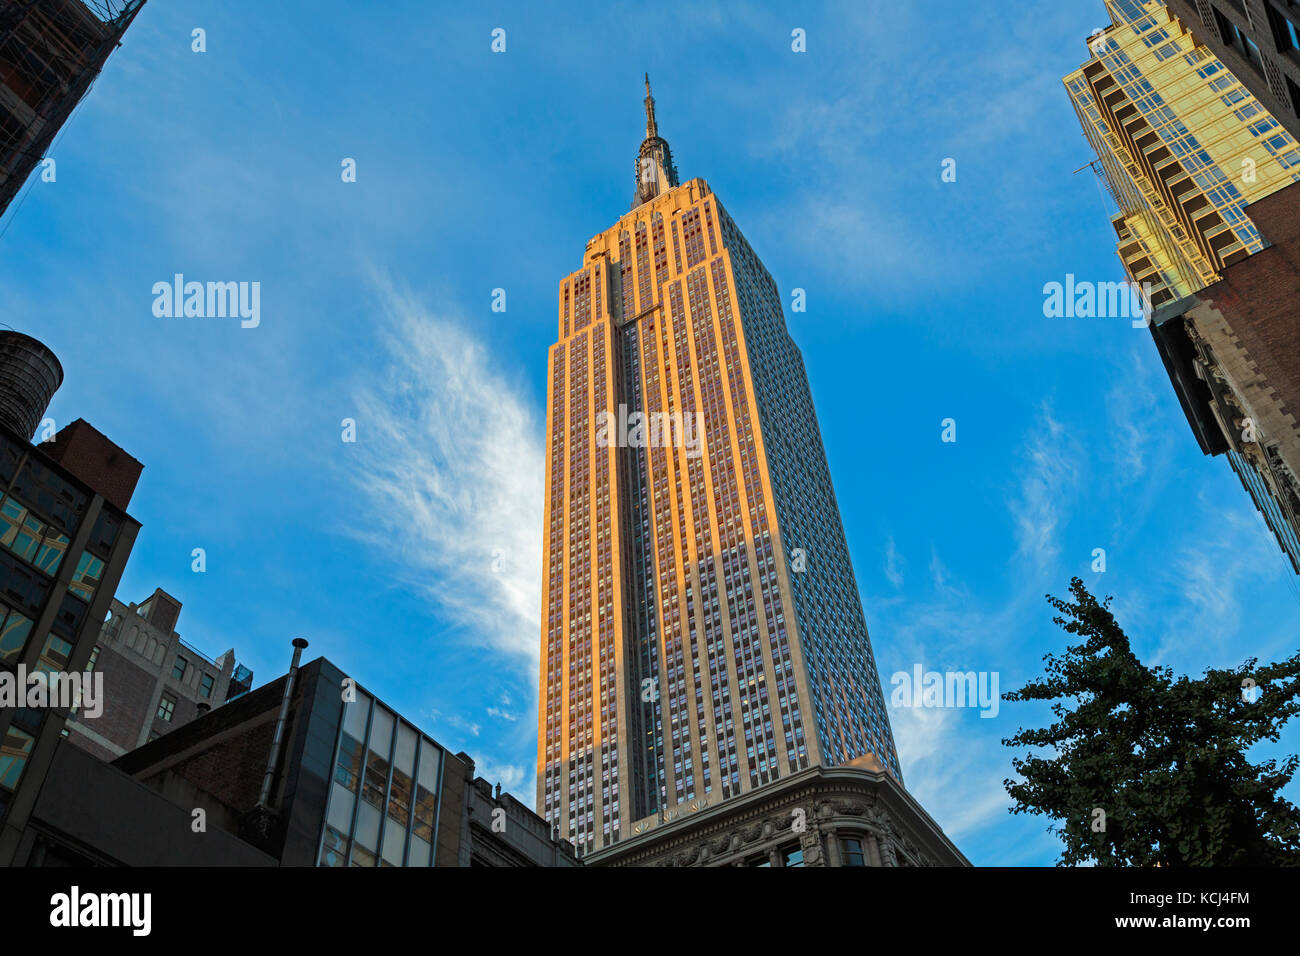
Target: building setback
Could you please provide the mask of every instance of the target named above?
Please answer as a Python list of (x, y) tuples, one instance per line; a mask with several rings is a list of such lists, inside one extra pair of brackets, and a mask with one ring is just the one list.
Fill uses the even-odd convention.
[(90, 4), (74, 0), (0, 0), (0, 217), (5, 211), (35, 167), (44, 159), (52, 141), (87, 91), (143, 5), (145, 0), (99, 0)]
[(869, 754), (900, 785), (901, 772), (802, 358), (788, 332), (778, 287), (705, 180), (680, 181), (667, 143), (660, 135), (647, 77), (645, 138), (638, 152), (632, 210), (587, 243), (582, 268), (560, 281), (557, 340), (549, 354), (537, 810), (586, 854), (628, 840), (664, 814), (704, 813), (810, 769), (842, 765)]
[(105, 691), (102, 712), (92, 720), (74, 712), (64, 732), (74, 744), (105, 760), (113, 760), (251, 688), (252, 672), (236, 663), (233, 648), (213, 661), (183, 641), (175, 629), (182, 606), (180, 602), (159, 588), (147, 599), (139, 605), (114, 600), (87, 665), (103, 675)]
[(1099, 171), (1120, 211), (1112, 218), (1119, 256), (1132, 283), (1149, 283), (1152, 309), (1148, 326), (1196, 439), (1206, 455), (1224, 454), (1296, 573), (1300, 573), (1300, 464), (1295, 383), (1300, 375), (1295, 289), (1286, 271), (1294, 253), (1271, 245), (1293, 242), (1294, 228), (1286, 218), (1300, 200), (1300, 143), (1265, 107), (1265, 88), (1236, 76), (1202, 39), (1209, 34), (1188, 29), (1172, 8), (1153, 0), (1106, 0), (1112, 24), (1088, 38), (1091, 60), (1063, 79), (1085, 133), (1099, 160)]
[(1295, 138), (1300, 139), (1300, 4), (1293, 0), (1166, 0), (1168, 6), (1259, 100)]
[[(0, 332), (0, 616), (0, 677), (13, 682), (19, 673), (78, 673), (85, 668), (140, 526), (126, 511), (143, 466), (80, 418), (56, 433), (51, 440), (34, 446), (30, 440), (34, 423), (40, 423), (50, 397), (62, 380), (62, 371), (52, 353), (33, 338), (14, 332)], [(69, 701), (56, 706), (0, 706), (0, 866), (11, 862), (64, 729)]]

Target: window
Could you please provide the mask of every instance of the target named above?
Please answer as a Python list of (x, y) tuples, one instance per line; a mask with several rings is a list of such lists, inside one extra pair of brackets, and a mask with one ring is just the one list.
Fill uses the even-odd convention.
[(215, 680), (211, 674), (204, 673), (201, 678), (200, 683), (200, 694), (205, 698), (210, 698), (214, 688)]
[(176, 702), (177, 699), (168, 694), (163, 694), (160, 700), (156, 716), (159, 719), (170, 722), (172, 719)]
[(34, 741), (34, 736), (19, 728), (11, 725), (7, 731), (3, 744), (0, 748), (0, 788), (14, 790), (17, 786), (28, 758), (31, 753)]
[(1269, 4), (1265, 4), (1267, 13), (1274, 36), (1281, 51), (1294, 53), (1300, 49), (1300, 26), (1296, 26), (1300, 19), (1300, 9), (1292, 2), (1287, 2), (1289, 13), (1276, 8)]
[(783, 856), (784, 866), (789, 867), (804, 867), (803, 851), (801, 847), (793, 847), (782, 850)]
[(78, 562), (78, 566), (69, 585), (69, 591), (75, 594), (88, 602), (92, 599), (104, 569), (104, 561), (87, 552), (83, 552)]
[(376, 857), (374, 853), (365, 849), (359, 844), (354, 844), (353, 848), (352, 857), (350, 865), (358, 867), (376, 867)]
[(385, 793), (387, 789), (389, 763), (373, 751), (369, 751), (365, 772), (362, 795), (365, 800), (376, 808), (382, 808), (384, 804)]
[(362, 766), (362, 745), (358, 740), (346, 732), (342, 732), (338, 760), (335, 772), (335, 780), (354, 794), (357, 790)]
[(435, 817), (436, 807), (433, 793), (421, 786), (417, 786), (416, 794), (417, 798), (412, 829), (413, 835), (431, 844), (433, 837), (433, 825)]
[(183, 656), (178, 654), (175, 661), (172, 673), (172, 678), (178, 681), (183, 681), (188, 667), (188, 660)]
[(843, 863), (844, 867), (861, 867), (866, 866), (863, 844), (860, 839), (852, 838), (847, 838), (841, 841)]
[(350, 841), (344, 834), (332, 827), (326, 825), (320, 863), (321, 867), (340, 867), (345, 866)]
[(0, 507), (0, 542), (26, 561), (52, 577), (57, 572), (69, 543), (69, 538), (36, 518), (16, 498), (6, 497)]
[[(0, 627), (0, 662), (8, 663), (20, 657), (33, 624), (32, 620), (14, 611), (8, 611), (7, 616), (3, 616), (3, 623)], [(5, 615), (6, 609), (0, 606), (0, 615)]]
[(388, 807), (388, 816), (403, 828), (407, 826), (410, 814), (412, 783), (410, 776), (394, 767)]
[(49, 673), (60, 672), (66, 669), (74, 645), (50, 632), (47, 636), (35, 668), (35, 671)]

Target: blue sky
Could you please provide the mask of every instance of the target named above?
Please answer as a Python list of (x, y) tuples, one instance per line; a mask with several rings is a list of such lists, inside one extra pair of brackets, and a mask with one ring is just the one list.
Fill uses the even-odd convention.
[[(1291, 653), (1300, 588), (1228, 464), (1201, 456), (1146, 332), (1121, 319), (1045, 319), (1042, 287), (1049, 281), (1122, 279), (1104, 198), (1086, 163), (1092, 158), (1058, 79), (1086, 59), (1085, 36), (1106, 20), (1100, 0), (1040, 1), (1009, 18), (1002, 3), (925, 0), (797, 6), (682, 4), (485, 5), (468, 13), (445, 4), (387, 1), (382, 15), (341, 2), (206, 3), (150, 2), (54, 148), (57, 182), (32, 182), (0, 225), (0, 288), (10, 324), (49, 343), (67, 370), (50, 412), (59, 424), (83, 416), (146, 465), (130, 512), (144, 524), (119, 595), (139, 601), (159, 585), (183, 600), (181, 635), (214, 656), (232, 645), (263, 681), (283, 672), (298, 635), (432, 735), (531, 804), (534, 791), (546, 348), (555, 340), (558, 279), (579, 266), (585, 242), (627, 210), (643, 123), (641, 72), (650, 71), (660, 124), (682, 176), (707, 179), (787, 295), (805, 288), (808, 310), (788, 317), (805, 357), (881, 675), (913, 669), (997, 671), (1004, 691), (1039, 673), (1041, 654), (1064, 646), (1043, 593), (1063, 593), (1072, 573), (1107, 594), (1144, 660), (1191, 671)], [(906, 784), (975, 864), (1050, 865), (1059, 851), (1043, 820), (1007, 814), (1011, 753), (998, 742), (1043, 713), (1007, 703), (992, 720), (972, 710), (891, 710)], [(190, 279), (261, 282), (261, 322), (154, 317), (152, 286), (180, 272)], [(807, 31), (807, 53), (790, 51), (792, 29)], [(193, 548), (207, 549), (207, 572), (191, 571)], [(341, 182), (342, 159), (356, 159), (357, 182)], [(491, 312), (492, 289), (506, 289), (507, 312)], [(940, 442), (940, 421), (952, 417), (958, 441)], [(940, 181), (943, 159), (957, 160), (957, 182)], [(506, 29), (506, 53), (489, 51), (495, 27)], [(1105, 574), (1089, 571), (1096, 547), (1108, 552)], [(207, 52), (191, 52), (192, 29), (205, 29)], [(357, 442), (342, 442), (342, 419), (356, 419)], [(1276, 752), (1296, 750), (1293, 728)]]

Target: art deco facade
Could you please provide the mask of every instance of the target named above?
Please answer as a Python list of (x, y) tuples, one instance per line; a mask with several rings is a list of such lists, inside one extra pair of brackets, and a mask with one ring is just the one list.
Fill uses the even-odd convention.
[(913, 797), (868, 755), (843, 767), (812, 767), (743, 796), (671, 822), (652, 825), (585, 858), (587, 866), (732, 867), (797, 868), (971, 866)]
[[(1287, 217), (1298, 203), (1281, 197), (1300, 188), (1300, 145), (1256, 97), (1168, 7), (1153, 0), (1107, 0), (1112, 25), (1088, 38), (1091, 60), (1064, 80), (1085, 133), (1099, 158), (1101, 175), (1120, 211), (1112, 217), (1121, 261), (1132, 283), (1149, 282), (1153, 309), (1149, 328), (1194, 434), (1206, 455), (1225, 454), (1296, 573), (1300, 571), (1300, 410), (1294, 398), (1300, 378), (1300, 337), (1294, 320), (1296, 304), (1285, 273), (1293, 253), (1272, 248), (1272, 242), (1290, 238)], [(1253, 301), (1243, 302), (1233, 289), (1251, 288)]]
[(716, 196), (702, 178), (679, 183), (667, 143), (659, 136), (647, 80), (647, 132), (637, 159), (634, 208), (587, 244), (581, 268), (560, 281), (558, 340), (549, 351), (544, 586), (539, 723), (538, 810), (561, 834), (587, 850), (617, 842), (652, 820), (693, 813), (817, 765), (837, 765), (871, 753), (896, 780), (901, 774), (802, 359), (788, 332), (777, 286)]

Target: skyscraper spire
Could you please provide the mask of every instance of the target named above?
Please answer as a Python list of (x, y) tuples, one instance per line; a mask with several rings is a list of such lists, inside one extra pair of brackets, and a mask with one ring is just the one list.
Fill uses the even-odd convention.
[(645, 80), (646, 93), (645, 106), (647, 119), (646, 128), (646, 139), (654, 139), (658, 137), (654, 108), (655, 104), (651, 89), (648, 73), (645, 73)]
[(645, 100), (646, 118), (646, 136), (640, 147), (636, 167), (636, 190), (634, 194), (633, 208), (678, 185), (677, 172), (672, 162), (670, 149), (666, 140), (659, 136), (655, 114), (655, 106), (647, 72), (645, 78), (646, 96)]

